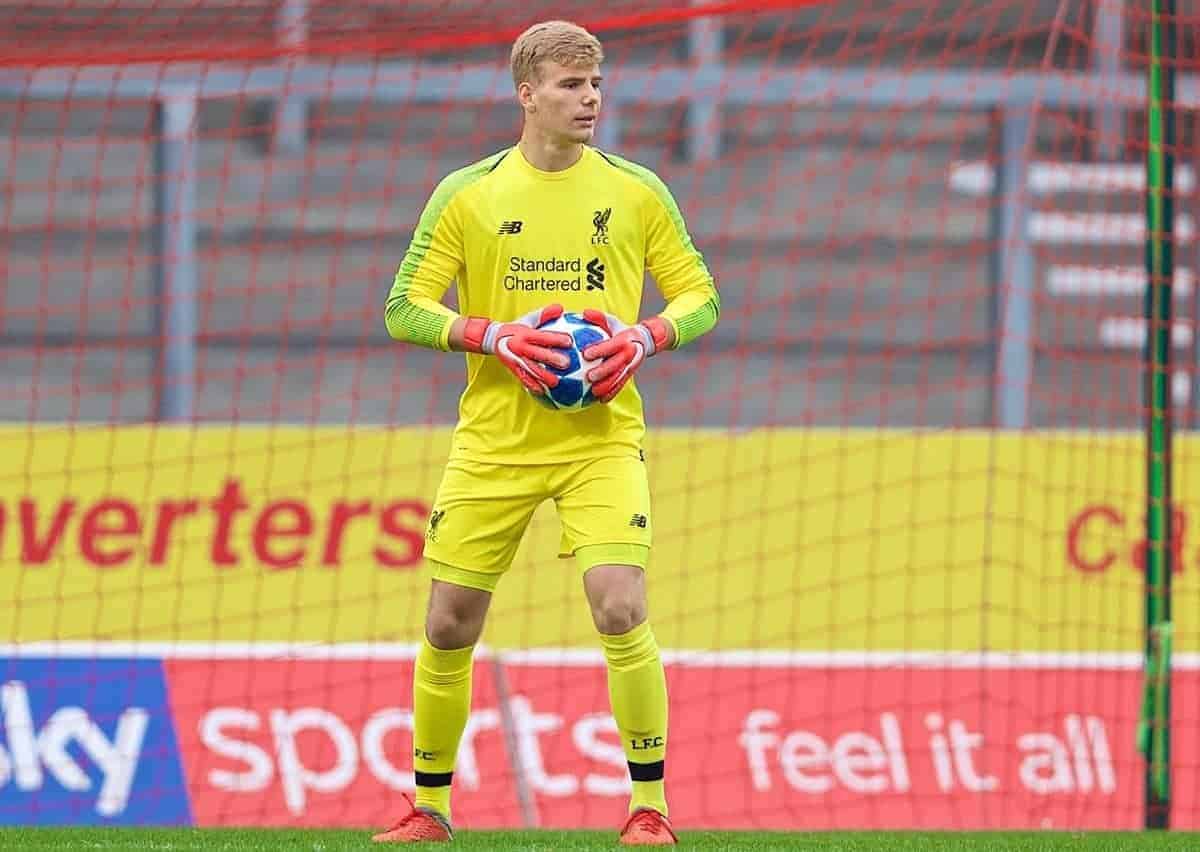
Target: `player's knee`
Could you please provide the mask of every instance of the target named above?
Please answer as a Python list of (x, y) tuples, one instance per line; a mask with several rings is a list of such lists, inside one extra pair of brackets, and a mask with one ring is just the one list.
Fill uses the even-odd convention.
[(633, 590), (616, 589), (608, 592), (592, 605), (593, 619), (599, 632), (611, 635), (617, 635), (625, 633), (642, 623), (646, 617), (646, 607), (644, 599)]
[(478, 610), (471, 607), (450, 605), (450, 602), (436, 600), (431, 603), (426, 620), (426, 634), (430, 642), (437, 648), (448, 649), (460, 648), (475, 644), (481, 634), (486, 610)]
[(435, 648), (446, 649), (462, 648), (476, 643), (482, 631), (482, 619), (475, 619), (463, 613), (451, 609), (431, 610), (426, 618), (426, 636)]
[(455, 649), (475, 644), (481, 634), (491, 596), (489, 592), (435, 580), (432, 586), (425, 624), (426, 636), (434, 647), (442, 649)]

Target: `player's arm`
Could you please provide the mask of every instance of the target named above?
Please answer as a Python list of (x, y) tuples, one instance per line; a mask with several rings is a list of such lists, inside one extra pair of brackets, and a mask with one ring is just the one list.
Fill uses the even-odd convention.
[(441, 302), (446, 291), (465, 266), (465, 258), (462, 215), (453, 198), (460, 188), (456, 172), (439, 183), (426, 205), (415, 229), (412, 240), (399, 266), (386, 302), (385, 321), (388, 332), (395, 339), (447, 352), (451, 349), (451, 330), (462, 318)]
[(663, 311), (631, 327), (625, 326), (613, 316), (596, 311), (584, 312), (589, 319), (608, 328), (612, 339), (588, 348), (585, 357), (603, 359), (603, 363), (589, 373), (595, 395), (604, 402), (613, 399), (645, 359), (657, 353), (687, 344), (711, 330), (719, 320), (720, 298), (712, 276), (690, 237), (678, 206), (665, 184), (653, 173), (643, 169), (638, 174), (651, 191), (645, 215), (647, 266), (666, 302)]
[(668, 348), (674, 349), (687, 344), (712, 330), (718, 322), (720, 311), (720, 299), (713, 277), (688, 232), (681, 211), (666, 185), (652, 172), (649, 181), (654, 197), (647, 223), (647, 266), (666, 302), (663, 311), (658, 315), (673, 332)]
[(465, 264), (464, 218), (454, 196), (460, 186), (455, 174), (442, 181), (427, 204), (393, 282), (385, 307), (385, 321), (389, 334), (396, 339), (443, 351), (460, 351), (497, 356), (532, 393), (544, 393), (546, 387), (554, 387), (559, 380), (544, 365), (564, 367), (568, 358), (553, 349), (570, 347), (571, 341), (567, 335), (537, 331), (537, 326), (562, 314), (561, 306), (553, 305), (510, 322), (501, 322), (482, 317), (462, 317), (440, 301)]

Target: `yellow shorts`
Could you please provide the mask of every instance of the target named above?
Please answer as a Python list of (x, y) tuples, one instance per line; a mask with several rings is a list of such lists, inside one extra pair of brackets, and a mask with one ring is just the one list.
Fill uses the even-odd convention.
[(586, 555), (595, 564), (608, 561), (645, 566), (652, 534), (648, 480), (644, 461), (625, 456), (546, 465), (505, 465), (451, 458), (446, 466), (426, 529), (424, 556), (431, 562), (435, 579), (492, 592), (510, 566), (535, 509), (546, 499), (554, 500), (561, 527), (559, 556)]

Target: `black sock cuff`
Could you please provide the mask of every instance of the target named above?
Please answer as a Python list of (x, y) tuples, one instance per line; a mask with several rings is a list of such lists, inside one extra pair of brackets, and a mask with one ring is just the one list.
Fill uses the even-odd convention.
[(431, 773), (419, 771), (414, 771), (416, 786), (427, 787), (437, 787), (450, 786), (452, 781), (453, 772), (437, 773)]
[(630, 772), (631, 780), (640, 782), (657, 781), (664, 779), (665, 761), (660, 760), (652, 763), (642, 763), (628, 762)]

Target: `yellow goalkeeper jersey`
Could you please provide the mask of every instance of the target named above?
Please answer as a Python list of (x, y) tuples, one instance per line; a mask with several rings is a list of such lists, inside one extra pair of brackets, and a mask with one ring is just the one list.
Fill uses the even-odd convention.
[[(662, 314), (676, 331), (676, 346), (685, 344), (716, 325), (720, 301), (711, 275), (688, 233), (680, 211), (665, 184), (649, 169), (585, 145), (579, 161), (562, 171), (539, 171), (514, 146), (446, 176), (437, 186), (423, 212), (395, 278), (386, 304), (386, 325), (394, 338), (447, 351), (450, 326), (458, 315), (440, 301), (455, 280), (461, 313), (505, 322), (557, 301), (569, 312), (597, 307), (631, 325), (638, 321), (646, 270), (651, 273), (667, 304)], [(452, 444), (453, 457), (509, 464), (538, 464), (638, 453), (645, 430), (642, 400), (633, 380), (611, 401), (572, 414), (550, 410), (537, 403), (496, 357), (467, 354), (467, 381)]]

